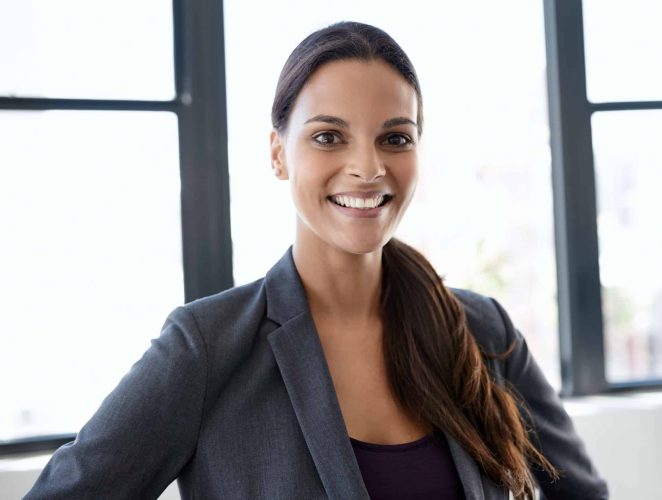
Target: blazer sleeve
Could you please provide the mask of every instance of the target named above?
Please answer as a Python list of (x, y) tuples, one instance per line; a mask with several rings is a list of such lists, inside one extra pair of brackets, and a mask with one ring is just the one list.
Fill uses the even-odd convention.
[(503, 307), (496, 300), (491, 299), (496, 307), (505, 327), (507, 344), (515, 343), (514, 350), (505, 363), (505, 377), (514, 386), (525, 401), (532, 419), (535, 433), (533, 442), (543, 454), (561, 472), (561, 478), (553, 482), (547, 474), (535, 467), (531, 469), (544, 497), (549, 500), (600, 500), (608, 498), (608, 488), (606, 483), (598, 474), (586, 452), (585, 446), (575, 430), (572, 422), (555, 390), (551, 387), (529, 350), (523, 335), (516, 329)]
[(192, 313), (183, 305), (170, 313), (158, 337), (107, 397), (93, 416), (82, 428), (74, 441), (64, 445), (55, 452), (25, 499), (140, 499), (157, 498), (177, 476), (194, 452), (200, 427), (206, 390), (207, 359), (205, 345)]

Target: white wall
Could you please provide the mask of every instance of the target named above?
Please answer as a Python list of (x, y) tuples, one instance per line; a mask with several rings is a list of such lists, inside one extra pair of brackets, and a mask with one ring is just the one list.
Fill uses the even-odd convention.
[(570, 400), (566, 400), (566, 408), (573, 417), (578, 432), (585, 441), (590, 455), (598, 471), (608, 482), (612, 500), (662, 500), (662, 490), (660, 480), (662, 476), (662, 391), (614, 396), (603, 396)]
[[(19, 457), (8, 457), (0, 460), (0, 500), (18, 500), (29, 490), (36, 480), (41, 470), (51, 456), (42, 454)], [(176, 483), (172, 483), (161, 495), (160, 500), (179, 500), (180, 498)]]
[[(662, 489), (659, 484), (662, 473), (662, 391), (621, 395), (571, 399), (565, 401), (567, 410), (573, 417), (576, 427), (586, 444), (590, 455), (598, 471), (608, 481), (612, 500), (655, 499), (662, 500)], [(18, 500), (31, 486), (48, 459), (48, 455), (9, 457), (0, 460), (0, 500)], [(180, 497), (174, 483), (161, 496), (161, 500), (176, 500)]]

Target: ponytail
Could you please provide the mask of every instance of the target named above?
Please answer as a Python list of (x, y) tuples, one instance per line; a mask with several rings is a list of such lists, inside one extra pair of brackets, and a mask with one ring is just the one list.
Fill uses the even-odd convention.
[(516, 500), (534, 499), (535, 485), (528, 465), (529, 461), (544, 468), (554, 480), (559, 477), (557, 470), (533, 445), (526, 432), (532, 428), (527, 417), (518, 410), (525, 405), (514, 388), (497, 384), (489, 371), (485, 358), (505, 359), (512, 351), (514, 344), (500, 355), (482, 352), (470, 331), (464, 310), (452, 293), (448, 291), (432, 266), (418, 251), (393, 237), (383, 248), (381, 304), (384, 332), (383, 346), (389, 382), (397, 400), (405, 411), (419, 422), (427, 422), (435, 428), (448, 432), (474, 458), (493, 481), (509, 489)]

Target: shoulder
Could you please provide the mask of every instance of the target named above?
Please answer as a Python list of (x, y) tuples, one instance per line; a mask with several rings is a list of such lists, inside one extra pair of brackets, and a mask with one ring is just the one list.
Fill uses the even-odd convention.
[(266, 314), (266, 296), (264, 288), (264, 277), (250, 283), (228, 289), (218, 293), (197, 299), (181, 306), (194, 320), (198, 328), (203, 334), (213, 331), (232, 329), (235, 325), (244, 329), (254, 323), (259, 324)]
[(494, 298), (466, 289), (448, 287), (449, 291), (456, 297), (464, 309), (471, 332), (482, 349), (487, 352), (496, 353), (504, 352), (512, 341), (512, 324), (505, 310)]
[(200, 298), (187, 303), (183, 307), (200, 320), (205, 321), (220, 315), (225, 317), (229, 314), (236, 314), (249, 310), (259, 308), (261, 302), (264, 302), (264, 277), (250, 283), (233, 287), (215, 294)]
[(171, 312), (166, 321), (166, 326), (172, 322), (178, 327), (194, 342), (201, 342), (208, 348), (217, 348), (226, 349), (247, 340), (246, 332), (258, 330), (266, 315), (266, 301), (264, 287), (264, 277), (250, 283), (228, 289), (218, 293), (197, 299), (177, 307)]
[(218, 293), (197, 299), (175, 309), (168, 320), (179, 320), (182, 324), (185, 335), (189, 342), (205, 353), (209, 384), (214, 387), (222, 385), (221, 381), (241, 365), (254, 347), (256, 340), (265, 331), (266, 311), (266, 293), (264, 287), (264, 278), (246, 284), (234, 287)]

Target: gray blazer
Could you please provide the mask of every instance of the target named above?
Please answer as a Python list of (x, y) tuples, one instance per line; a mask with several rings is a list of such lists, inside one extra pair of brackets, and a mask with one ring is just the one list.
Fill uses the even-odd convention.
[[(263, 279), (176, 307), (169, 315), (158, 338), (118, 384), (72, 442), (58, 448), (25, 499), (154, 499), (176, 478), (183, 499), (300, 499), (369, 500), (348, 435), (302, 283), (294, 264), (290, 248)], [(565, 473), (563, 478), (552, 484), (540, 471), (533, 471), (542, 490), (548, 499), (607, 499), (607, 484), (598, 476), (560, 401), (527, 349), (526, 342), (497, 302), (472, 292), (453, 290), (465, 307), (473, 334), (487, 351), (500, 352), (514, 339), (518, 346), (507, 361), (491, 365), (498, 380), (508, 379), (528, 402), (544, 454)], [(509, 492), (493, 483), (456, 440), (446, 436), (468, 500), (506, 500)]]

